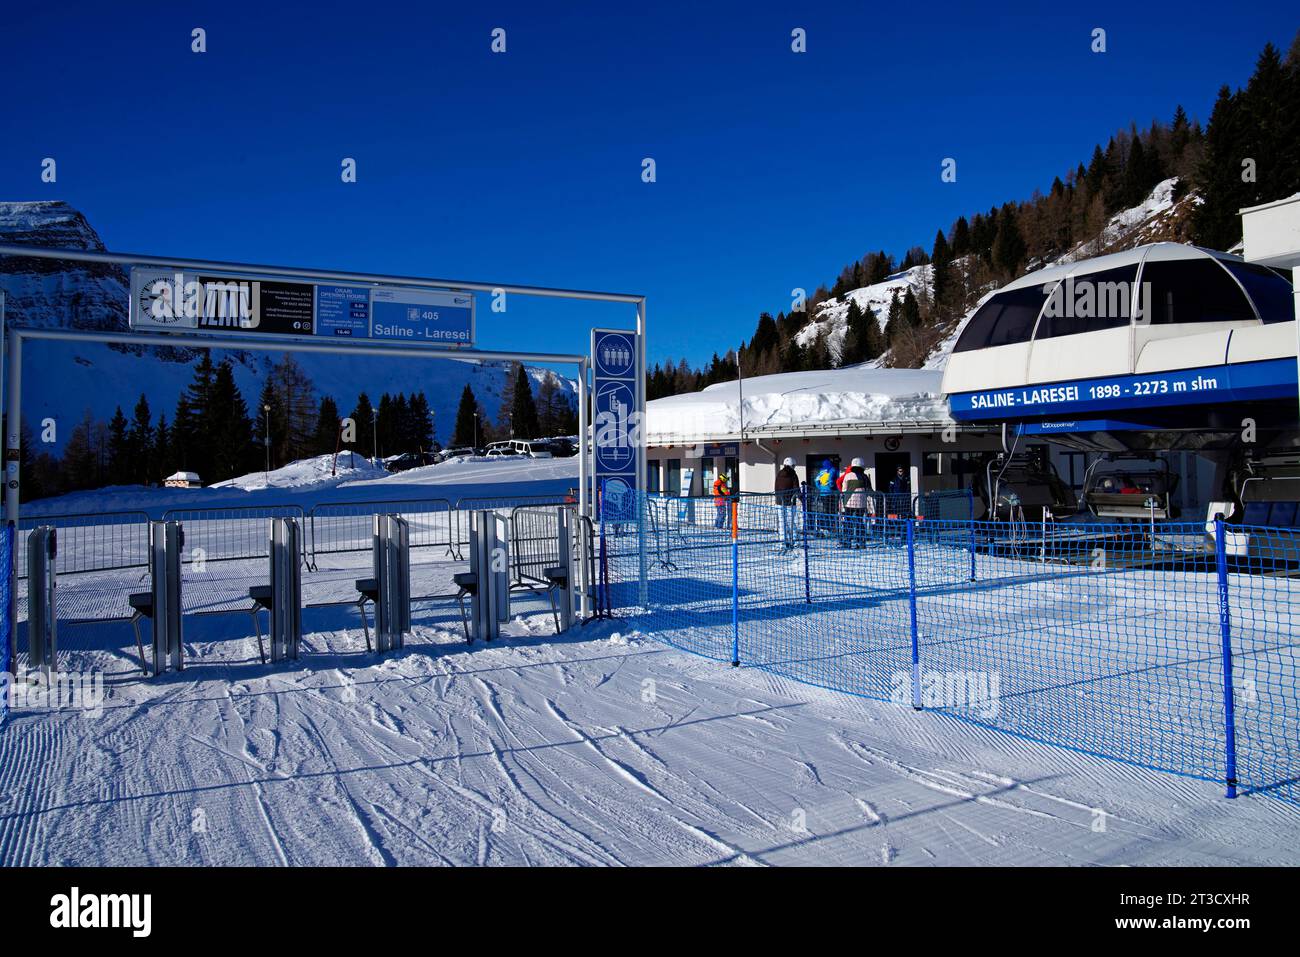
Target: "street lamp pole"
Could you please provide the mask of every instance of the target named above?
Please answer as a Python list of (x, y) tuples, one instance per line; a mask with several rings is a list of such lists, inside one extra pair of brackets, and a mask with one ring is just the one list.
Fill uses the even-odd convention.
[(264, 438), (265, 458), (264, 479), (269, 485), (270, 447), (269, 437), (270, 423), (269, 414), (271, 409), (270, 404), (264, 404), (265, 419)]
[(378, 466), (377, 440), (377, 411), (372, 410), (372, 465)]
[(474, 423), (474, 439), (473, 443), (474, 447), (473, 451), (476, 455), (477, 453), (479, 445), (478, 438), (478, 422), (479, 416), (477, 412), (473, 413)]

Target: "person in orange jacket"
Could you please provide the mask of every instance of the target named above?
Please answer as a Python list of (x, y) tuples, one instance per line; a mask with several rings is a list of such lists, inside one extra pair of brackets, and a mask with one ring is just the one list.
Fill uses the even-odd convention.
[(715, 528), (720, 529), (726, 528), (728, 524), (728, 515), (732, 494), (728, 476), (725, 472), (719, 472), (712, 485), (712, 489), (716, 511)]

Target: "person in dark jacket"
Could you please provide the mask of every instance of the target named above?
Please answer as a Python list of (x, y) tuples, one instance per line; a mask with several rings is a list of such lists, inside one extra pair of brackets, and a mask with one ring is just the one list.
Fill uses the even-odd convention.
[(794, 548), (795, 523), (795, 508), (799, 501), (800, 482), (795, 467), (795, 460), (791, 457), (787, 457), (777, 474), (775, 482), (775, 496), (779, 511), (782, 544), (780, 549), (783, 553)]

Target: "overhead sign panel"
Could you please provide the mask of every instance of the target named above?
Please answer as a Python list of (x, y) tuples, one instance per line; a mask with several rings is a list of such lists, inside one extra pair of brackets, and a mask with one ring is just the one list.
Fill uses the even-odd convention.
[(376, 339), (395, 340), (444, 345), (471, 345), (474, 340), (474, 297), (467, 293), (444, 292), (392, 287), (376, 287), (371, 290), (372, 337)]
[(316, 334), (329, 337), (354, 338), (370, 338), (370, 300), (371, 286), (332, 285), (316, 285)]
[(471, 293), (403, 287), (299, 282), (276, 277), (200, 274), (136, 266), (131, 272), (130, 328), (148, 331), (192, 330), (280, 336), (367, 339), (408, 342), (414, 345), (454, 347), (472, 346), (475, 332), (475, 301)]

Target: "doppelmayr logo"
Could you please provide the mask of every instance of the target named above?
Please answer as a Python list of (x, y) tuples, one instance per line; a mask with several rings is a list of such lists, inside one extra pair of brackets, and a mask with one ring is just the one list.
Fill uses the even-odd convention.
[(57, 929), (102, 928), (128, 928), (136, 938), (149, 937), (151, 930), (151, 894), (83, 894), (75, 885), (68, 894), (56, 894), (51, 899), (50, 926)]

